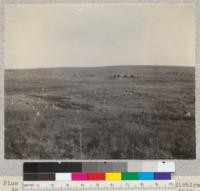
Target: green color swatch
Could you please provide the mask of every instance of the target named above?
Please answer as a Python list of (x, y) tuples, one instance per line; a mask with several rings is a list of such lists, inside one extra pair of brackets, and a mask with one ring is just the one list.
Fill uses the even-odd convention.
[(135, 172), (123, 172), (121, 178), (122, 176), (122, 180), (139, 180), (139, 173)]

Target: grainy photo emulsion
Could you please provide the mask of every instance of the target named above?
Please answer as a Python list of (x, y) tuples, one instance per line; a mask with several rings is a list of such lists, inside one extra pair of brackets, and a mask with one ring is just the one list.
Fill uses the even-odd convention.
[(75, 4), (7, 4), (5, 11), (5, 159), (12, 159), (192, 159), (196, 158), (195, 145), (195, 22), (194, 7), (190, 5), (166, 5), (96, 4), (91, 5)]

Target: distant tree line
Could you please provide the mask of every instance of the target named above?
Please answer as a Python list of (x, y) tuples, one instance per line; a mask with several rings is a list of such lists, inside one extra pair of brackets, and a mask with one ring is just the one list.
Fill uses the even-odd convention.
[(113, 74), (113, 76), (112, 76), (114, 79), (119, 78), (137, 78), (137, 76), (132, 74)]

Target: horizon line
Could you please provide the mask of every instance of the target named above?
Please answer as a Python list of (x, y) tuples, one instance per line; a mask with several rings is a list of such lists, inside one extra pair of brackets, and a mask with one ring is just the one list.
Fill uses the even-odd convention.
[(154, 66), (163, 67), (186, 67), (195, 68), (195, 64), (194, 66), (188, 66), (190, 65), (185, 66), (175, 65), (111, 65), (107, 66), (74, 66), (76, 67), (70, 66), (66, 66), (50, 67), (44, 67), (28, 68), (4, 68), (4, 70), (31, 70), (46, 69), (57, 69), (68, 68), (72, 69), (85, 68), (83, 69), (90, 68), (99, 68), (114, 67), (122, 67), (126, 66), (124, 67), (142, 66), (140, 67), (144, 66), (149, 67), (147, 66), (152, 66), (156, 67)]

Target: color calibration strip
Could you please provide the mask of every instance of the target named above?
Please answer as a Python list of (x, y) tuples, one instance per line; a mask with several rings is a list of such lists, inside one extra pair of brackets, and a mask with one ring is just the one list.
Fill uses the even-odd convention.
[(135, 161), (121, 162), (65, 162), (61, 163), (55, 162), (25, 162), (23, 168), (23, 172), (26, 173), (51, 173), (82, 172), (175, 172), (175, 163), (172, 161), (149, 161), (133, 160)]
[(171, 180), (171, 173), (167, 172), (105, 172), (99, 173), (101, 172), (92, 173), (88, 173), (77, 172), (73, 173), (25, 173), (24, 176), (24, 181), (121, 181), (126, 180), (124, 181), (133, 180)]

